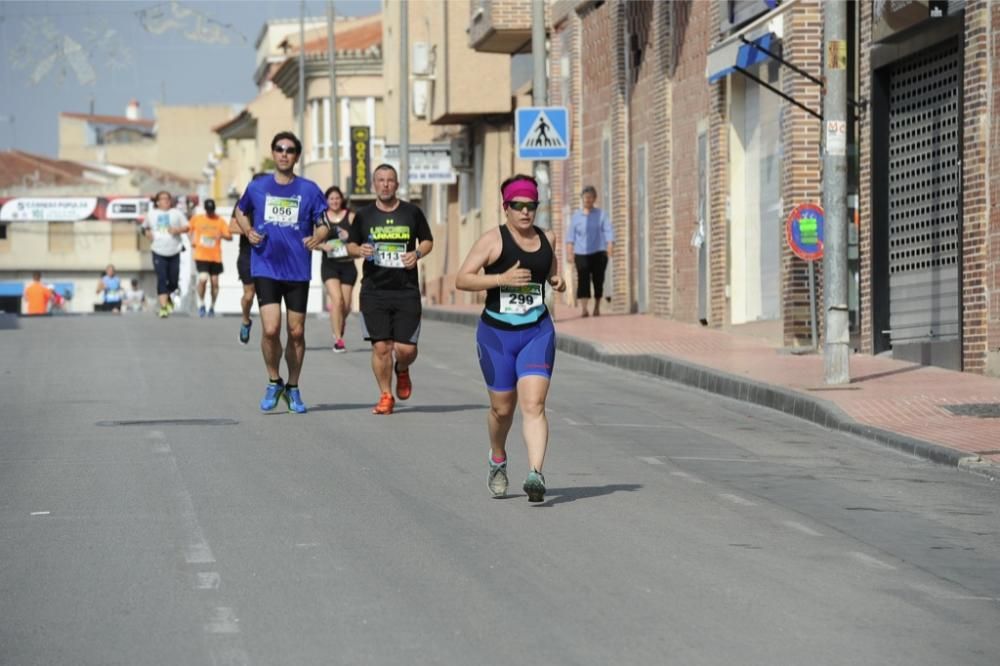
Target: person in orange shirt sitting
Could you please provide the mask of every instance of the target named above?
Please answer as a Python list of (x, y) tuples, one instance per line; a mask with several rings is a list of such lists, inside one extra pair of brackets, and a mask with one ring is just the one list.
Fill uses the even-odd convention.
[(206, 199), (204, 206), (205, 214), (193, 217), (190, 221), (190, 231), (198, 276), (197, 291), (200, 317), (206, 317), (205, 295), (207, 283), (211, 280), (211, 304), (207, 311), (208, 316), (214, 316), (214, 309), (219, 290), (219, 276), (223, 271), (221, 239), (232, 240), (232, 233), (227, 222), (215, 214), (216, 206), (214, 199)]
[(48, 287), (41, 283), (41, 273), (36, 271), (32, 276), (32, 282), (24, 289), (23, 298), (25, 308), (24, 313), (29, 316), (44, 315), (49, 313), (49, 309), (53, 299), (53, 291)]

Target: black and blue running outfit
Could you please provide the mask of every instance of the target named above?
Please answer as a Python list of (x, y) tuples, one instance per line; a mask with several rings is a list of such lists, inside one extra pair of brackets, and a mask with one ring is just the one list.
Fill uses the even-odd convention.
[(532, 227), (542, 241), (538, 251), (528, 252), (518, 246), (505, 224), (499, 227), (502, 241), (501, 254), (495, 262), (485, 267), (485, 275), (502, 274), (520, 261), (520, 267), (530, 269), (531, 283), (521, 286), (501, 286), (488, 289), (485, 306), (476, 334), (477, 348), (481, 370), (488, 388), (495, 392), (513, 391), (521, 377), (535, 375), (551, 378), (555, 352), (555, 331), (544, 300), (545, 285), (551, 272), (554, 256), (552, 247), (543, 231), (537, 227)]

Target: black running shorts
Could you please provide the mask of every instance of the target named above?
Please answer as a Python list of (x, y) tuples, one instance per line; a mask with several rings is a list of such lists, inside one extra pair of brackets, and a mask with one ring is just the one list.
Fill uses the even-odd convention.
[(360, 297), (360, 310), (364, 338), (372, 342), (389, 340), (416, 345), (419, 337), (422, 309), (420, 292), (408, 289), (406, 290), (363, 290)]
[(254, 281), (257, 300), (259, 306), (274, 304), (280, 304), (283, 299), (287, 310), (298, 313), (306, 314), (309, 291), (309, 282), (289, 281), (284, 281), (263, 277), (255, 277)]
[(339, 280), (343, 285), (352, 286), (356, 283), (358, 275), (357, 269), (353, 261), (323, 261), (321, 265), (321, 278), (324, 283), (329, 280)]
[(206, 273), (211, 276), (220, 275), (223, 271), (223, 264), (220, 262), (215, 262), (195, 260), (197, 274), (198, 273)]
[(249, 252), (240, 252), (237, 262), (237, 268), (240, 281), (245, 285), (254, 285), (254, 279), (251, 274), (251, 260)]

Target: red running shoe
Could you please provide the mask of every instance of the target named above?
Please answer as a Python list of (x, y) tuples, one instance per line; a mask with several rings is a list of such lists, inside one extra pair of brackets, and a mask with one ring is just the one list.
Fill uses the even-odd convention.
[(378, 404), (373, 408), (372, 413), (378, 415), (388, 415), (393, 413), (394, 405), (395, 401), (391, 393), (382, 393)]
[(398, 399), (404, 401), (410, 398), (412, 391), (412, 385), (410, 377), (409, 370), (398, 371), (398, 363), (395, 368), (396, 378), (396, 395)]

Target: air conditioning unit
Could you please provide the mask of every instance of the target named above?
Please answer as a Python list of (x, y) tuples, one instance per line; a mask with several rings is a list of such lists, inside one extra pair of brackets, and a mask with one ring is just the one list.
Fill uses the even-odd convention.
[(471, 169), (473, 157), (472, 152), (472, 147), (468, 131), (463, 131), (460, 135), (452, 138), (451, 141), (450, 151), (452, 166), (456, 169)]
[(430, 46), (427, 42), (415, 42), (412, 47), (411, 71), (414, 76), (430, 76), (432, 73), (431, 51)]

